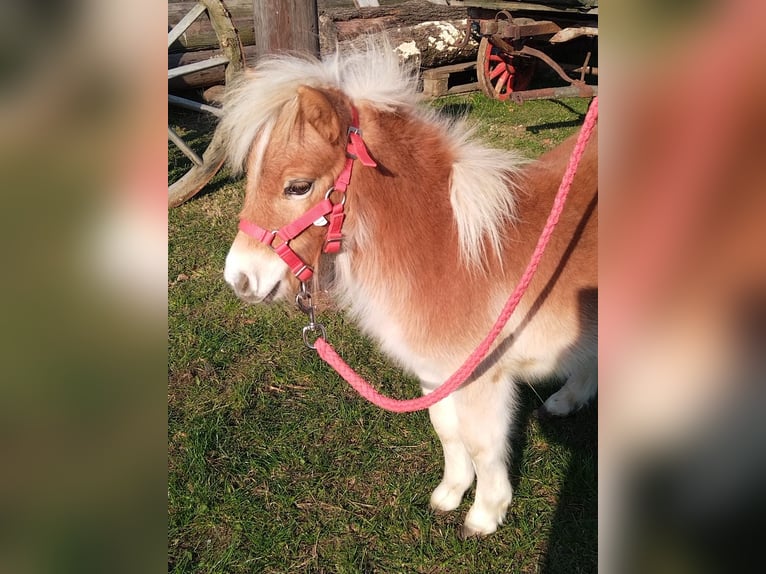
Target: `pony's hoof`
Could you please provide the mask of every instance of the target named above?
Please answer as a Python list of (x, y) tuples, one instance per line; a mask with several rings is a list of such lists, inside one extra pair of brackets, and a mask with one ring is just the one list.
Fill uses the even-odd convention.
[(461, 487), (452, 487), (446, 484), (442, 483), (434, 490), (430, 498), (429, 505), (432, 510), (438, 514), (445, 514), (458, 508), (462, 500), (465, 489)]
[(509, 491), (508, 495), (496, 501), (495, 504), (481, 506), (476, 503), (472, 506), (466, 516), (460, 535), (462, 539), (486, 536), (495, 532), (504, 521), (504, 517), (511, 501), (510, 484), (508, 484)]
[(459, 539), (464, 541), (471, 539), (481, 539), (485, 537), (491, 533), (484, 532), (467, 524), (463, 524), (460, 528), (458, 534)]
[(542, 405), (534, 411), (535, 418), (538, 420), (543, 421), (555, 418), (558, 418), (558, 416), (553, 414), (547, 409), (545, 405)]

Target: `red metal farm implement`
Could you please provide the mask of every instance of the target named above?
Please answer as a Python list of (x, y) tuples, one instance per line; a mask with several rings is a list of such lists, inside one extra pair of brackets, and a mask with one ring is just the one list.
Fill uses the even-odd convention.
[[(597, 94), (598, 55), (597, 51), (598, 29), (598, 0), (542, 0), (538, 2), (474, 0), (430, 0), (435, 3), (466, 7), (468, 13), (466, 42), (471, 36), (479, 41), (476, 71), (479, 88), (489, 97), (500, 100), (522, 101), (532, 99), (568, 97), (589, 97)], [(545, 66), (549, 69), (549, 74), (542, 73)], [(539, 87), (541, 83), (553, 85)]]

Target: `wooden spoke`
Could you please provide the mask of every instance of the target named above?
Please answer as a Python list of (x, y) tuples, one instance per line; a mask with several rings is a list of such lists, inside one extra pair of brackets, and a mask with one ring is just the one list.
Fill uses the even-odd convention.
[(490, 70), (489, 79), (493, 79), (502, 74), (505, 70), (504, 66), (496, 66), (495, 68)]
[(222, 115), (222, 110), (219, 108), (175, 95), (169, 94), (168, 99), (169, 102), (181, 107), (195, 111), (203, 111), (219, 117)]
[(203, 160), (187, 145), (176, 131), (172, 128), (168, 126), (168, 135), (170, 140), (195, 164), (199, 166), (203, 165)]
[(168, 80), (173, 78), (207, 69), (221, 65), (225, 65), (229, 62), (228, 58), (224, 56), (216, 56), (202, 61), (184, 65), (168, 70)]
[(172, 45), (206, 9), (204, 2), (198, 2), (172, 29), (168, 34), (168, 48)]

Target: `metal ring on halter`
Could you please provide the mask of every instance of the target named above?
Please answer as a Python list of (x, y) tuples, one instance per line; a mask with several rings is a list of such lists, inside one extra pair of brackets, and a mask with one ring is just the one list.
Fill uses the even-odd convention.
[[(330, 199), (331, 194), (335, 191), (335, 187), (334, 186), (329, 188), (325, 195), (325, 199)], [(346, 199), (346, 194), (345, 191), (342, 195), (340, 203), (342, 206), (345, 205)]]
[[(326, 339), (326, 331), (324, 325), (320, 323), (311, 323), (302, 328), (302, 334), (304, 343), (308, 348), (312, 350), (316, 350), (316, 346), (315, 344), (317, 339), (320, 338)], [(319, 336), (314, 339), (314, 343), (310, 343), (308, 337), (308, 332), (318, 332)]]

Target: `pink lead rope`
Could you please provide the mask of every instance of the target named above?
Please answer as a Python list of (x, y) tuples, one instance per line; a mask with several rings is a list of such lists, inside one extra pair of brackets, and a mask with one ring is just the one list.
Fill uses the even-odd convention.
[(543, 255), (554, 229), (558, 222), (578, 167), (588, 141), (595, 126), (598, 114), (598, 99), (596, 96), (592, 102), (583, 124), (558, 191), (550, 214), (526, 269), (520, 281), (506, 303), (499, 317), (486, 337), (458, 370), (446, 381), (431, 393), (414, 399), (403, 400), (395, 399), (382, 395), (352, 369), (322, 337), (316, 339), (315, 346), (320, 357), (326, 362), (362, 396), (375, 405), (387, 411), (401, 413), (422, 410), (430, 407), (450, 394), (463, 384), (487, 355), (492, 345), (505, 326), (527, 289)]

